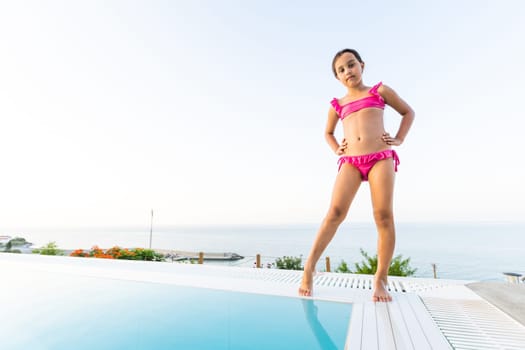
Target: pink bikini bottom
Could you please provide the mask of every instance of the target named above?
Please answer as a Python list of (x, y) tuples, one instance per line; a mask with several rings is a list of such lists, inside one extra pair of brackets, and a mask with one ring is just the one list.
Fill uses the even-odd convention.
[(379, 152), (357, 156), (343, 156), (339, 158), (338, 163), (338, 171), (344, 163), (348, 163), (356, 167), (360, 172), (362, 176), (363, 181), (368, 181), (368, 174), (371, 169), (378, 161), (389, 158), (393, 158), (396, 173), (397, 172), (397, 168), (400, 162), (397, 154), (394, 150), (390, 149)]

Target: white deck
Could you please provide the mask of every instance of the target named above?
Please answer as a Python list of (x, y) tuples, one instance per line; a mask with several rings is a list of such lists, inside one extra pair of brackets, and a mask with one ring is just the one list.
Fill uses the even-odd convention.
[[(390, 277), (389, 286), (394, 301), (390, 303), (371, 303), (371, 276), (330, 273), (319, 273), (314, 280), (314, 299), (352, 303), (353, 307), (345, 349), (525, 349), (525, 328), (508, 316), (481, 298), (464, 286), (466, 281)], [(40, 271), (44, 271), (95, 277), (171, 284), (254, 293), (296, 297), (301, 277), (300, 271), (198, 265), (81, 258), (38, 256), (34, 255), (0, 254), (0, 271), (4, 274), (13, 274), (25, 279)], [(0, 301), (6, 288), (16, 288), (16, 284), (0, 287)]]

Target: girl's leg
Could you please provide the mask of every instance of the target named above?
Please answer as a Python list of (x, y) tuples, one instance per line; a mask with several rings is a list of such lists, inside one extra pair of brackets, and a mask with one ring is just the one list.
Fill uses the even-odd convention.
[(338, 174), (334, 185), (330, 207), (319, 229), (308, 257), (304, 267), (304, 272), (302, 282), (299, 291), (299, 295), (310, 296), (312, 292), (313, 278), (313, 274), (317, 262), (325, 249), (334, 236), (337, 229), (346, 216), (352, 201), (362, 181), (360, 172), (353, 166), (349, 164), (343, 164)]
[(368, 178), (370, 188), (375, 221), (378, 233), (377, 251), (378, 257), (378, 266), (374, 281), (373, 301), (380, 301), (384, 302), (393, 300), (386, 289), (388, 272), (395, 246), (395, 230), (393, 214), (393, 199), (395, 172), (392, 159), (385, 159), (376, 163), (369, 173)]

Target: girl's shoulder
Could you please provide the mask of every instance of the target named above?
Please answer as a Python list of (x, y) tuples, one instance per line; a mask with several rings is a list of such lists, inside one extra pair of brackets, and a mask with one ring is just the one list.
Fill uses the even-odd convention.
[(384, 99), (387, 100), (388, 96), (396, 93), (395, 92), (389, 85), (388, 85), (381, 82), (377, 84), (372, 88), (376, 87), (375, 92), (379, 95)]
[(388, 85), (383, 84), (377, 89), (377, 93), (381, 96), (385, 103), (392, 106), (392, 104), (396, 104), (401, 100), (399, 96), (395, 90), (391, 87)]
[(379, 83), (373, 86), (372, 89), (374, 89), (375, 88), (377, 92), (381, 93), (387, 91), (394, 91), (391, 86), (388, 85), (383, 83), (384, 82), (379, 82)]

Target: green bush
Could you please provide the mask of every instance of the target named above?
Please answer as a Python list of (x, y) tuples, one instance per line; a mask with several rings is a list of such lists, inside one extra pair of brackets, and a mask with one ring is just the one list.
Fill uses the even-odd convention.
[(24, 238), (20, 237), (15, 237), (8, 242), (10, 242), (12, 246), (21, 246), (26, 244), (27, 243), (28, 243)]
[(151, 249), (149, 249), (136, 248), (131, 250), (135, 253), (134, 261), (135, 260), (158, 261), (165, 261), (165, 258), (163, 254), (158, 253)]
[(56, 242), (49, 242), (48, 244), (43, 247), (38, 249), (34, 249), (32, 252), (35, 254), (46, 255), (55, 255), (53, 256), (59, 255), (63, 255), (64, 253), (62, 250), (58, 249)]
[(15, 238), (9, 240), (5, 245), (0, 243), (0, 248), (4, 248), (4, 251), (7, 252), (16, 252), (12, 250), (12, 247), (26, 245), (24, 244), (29, 243), (23, 238), (19, 237), (15, 237)]
[(276, 266), (278, 269), (297, 270), (303, 270), (303, 266), (301, 266), (302, 260), (302, 256), (297, 257), (285, 256), (281, 258), (277, 258), (275, 261)]
[[(370, 255), (361, 248), (360, 252), (364, 259), (364, 260), (359, 263), (354, 264), (355, 269), (352, 271), (348, 268), (347, 263), (343, 260), (339, 266), (337, 267), (336, 272), (350, 273), (363, 274), (374, 274), (377, 270), (377, 265), (378, 259), (377, 254), (371, 257)], [(410, 258), (403, 259), (403, 255), (396, 255), (392, 260), (388, 272), (389, 276), (401, 276), (405, 277), (414, 275), (417, 270), (416, 268), (410, 268)]]
[(343, 259), (340, 264), (336, 269), (335, 272), (342, 273), (351, 273), (350, 269), (349, 269), (347, 264)]

